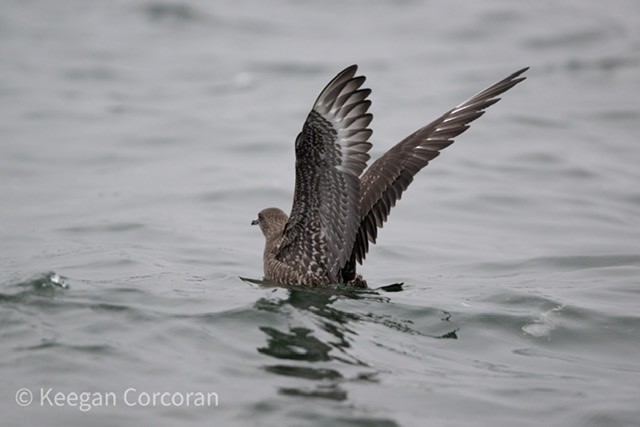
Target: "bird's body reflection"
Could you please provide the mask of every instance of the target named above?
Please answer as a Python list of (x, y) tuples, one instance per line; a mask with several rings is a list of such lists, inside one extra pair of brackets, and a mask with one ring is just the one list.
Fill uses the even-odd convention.
[[(273, 295), (259, 299), (254, 305), (256, 309), (277, 313), (287, 318), (288, 329), (279, 329), (269, 325), (258, 328), (267, 335), (266, 345), (257, 348), (258, 353), (277, 359), (278, 363), (265, 365), (264, 369), (270, 373), (300, 380), (300, 387), (279, 387), (279, 394), (346, 401), (348, 394), (343, 385), (348, 382), (377, 381), (378, 370), (367, 361), (366, 354), (353, 346), (357, 343), (359, 348), (362, 339), (358, 331), (363, 324), (373, 324), (427, 339), (442, 338), (456, 339), (457, 326), (450, 320), (451, 314), (438, 309), (420, 308), (422, 318), (425, 312), (433, 325), (423, 330), (411, 319), (394, 318), (388, 311), (399, 311), (390, 297), (383, 294), (384, 291), (393, 292), (400, 290), (402, 284), (394, 284), (375, 290), (357, 290), (352, 288), (320, 289), (275, 287)], [(380, 345), (374, 340), (364, 345)], [(435, 329), (439, 334), (430, 334)], [(253, 280), (246, 280), (255, 283), (261, 282)]]

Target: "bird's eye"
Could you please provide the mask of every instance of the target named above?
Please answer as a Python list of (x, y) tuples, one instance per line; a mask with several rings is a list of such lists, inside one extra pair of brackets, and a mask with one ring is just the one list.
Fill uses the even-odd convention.
[(264, 217), (262, 213), (259, 213), (258, 216), (258, 220), (261, 221), (262, 221)]

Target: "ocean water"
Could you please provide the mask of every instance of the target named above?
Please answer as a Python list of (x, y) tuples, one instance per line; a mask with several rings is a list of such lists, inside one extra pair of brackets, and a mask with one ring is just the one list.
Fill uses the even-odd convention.
[[(0, 410), (2, 425), (311, 426), (640, 426), (640, 101), (640, 3), (633, 1), (438, 1), (266, 2), (1, 0), (0, 17)], [(339, 70), (356, 62), (372, 91), (374, 157), (445, 111), (521, 67), (530, 66), (527, 80), (513, 89), (419, 175), (394, 210), (360, 271), (373, 289), (366, 292), (319, 291), (264, 287), (240, 278), (261, 279), (263, 236), (249, 223), (264, 206), (290, 208), (294, 176), (293, 142), (318, 92)], [(376, 288), (402, 282), (403, 290)]]

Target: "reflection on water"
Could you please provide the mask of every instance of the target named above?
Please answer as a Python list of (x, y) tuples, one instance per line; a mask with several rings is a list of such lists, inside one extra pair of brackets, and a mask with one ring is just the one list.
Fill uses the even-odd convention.
[[(261, 298), (254, 304), (256, 309), (279, 313), (287, 317), (290, 324), (288, 330), (280, 330), (272, 326), (259, 326), (260, 330), (267, 335), (266, 345), (257, 349), (259, 353), (281, 360), (294, 361), (305, 365), (278, 363), (263, 366), (266, 371), (277, 375), (297, 378), (305, 381), (302, 387), (280, 387), (279, 394), (338, 400), (347, 400), (348, 394), (340, 385), (346, 381), (361, 381), (376, 382), (376, 372), (359, 373), (350, 378), (338, 371), (340, 364), (373, 369), (351, 349), (351, 338), (357, 336), (356, 328), (357, 324), (367, 322), (381, 325), (400, 332), (440, 339), (457, 339), (458, 327), (450, 321), (451, 313), (441, 311), (437, 321), (447, 323), (447, 332), (437, 336), (425, 333), (414, 327), (412, 319), (396, 319), (388, 315), (373, 312), (383, 304), (391, 304), (390, 299), (373, 290), (361, 290), (345, 289), (337, 292), (333, 289), (288, 289), (286, 298)], [(336, 307), (338, 302), (362, 302), (367, 311), (362, 312), (355, 310), (346, 311)], [(303, 315), (305, 320), (309, 320), (318, 328), (296, 325), (291, 310)], [(399, 285), (392, 285), (383, 288), (396, 293), (399, 289)], [(307, 362), (331, 364), (331, 368), (324, 366), (312, 366)]]
[(270, 336), (267, 348), (258, 348), (259, 352), (278, 358), (296, 360), (304, 360), (312, 362), (330, 360), (329, 353), (331, 347), (314, 337), (309, 335), (313, 331), (306, 328), (295, 327), (290, 329), (290, 333), (284, 333), (270, 327), (260, 327), (261, 330)]

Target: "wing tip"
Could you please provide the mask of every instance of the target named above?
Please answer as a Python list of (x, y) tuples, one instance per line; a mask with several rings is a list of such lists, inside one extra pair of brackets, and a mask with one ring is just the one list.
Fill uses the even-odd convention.
[(506, 80), (508, 80), (512, 81), (514, 85), (519, 83), (527, 79), (527, 76), (523, 76), (523, 74), (529, 70), (531, 66), (527, 66), (525, 67), (520, 69), (510, 75)]

